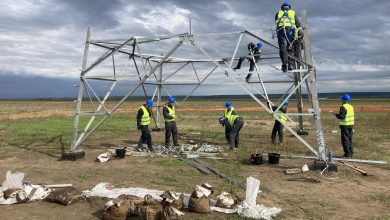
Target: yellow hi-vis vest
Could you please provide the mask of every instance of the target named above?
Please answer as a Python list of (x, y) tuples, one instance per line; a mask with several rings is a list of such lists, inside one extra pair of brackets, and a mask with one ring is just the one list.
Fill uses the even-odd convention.
[(226, 108), (225, 110), (224, 117), (227, 118), (231, 115), (233, 114), (231, 113), (235, 110), (234, 107), (229, 107), (231, 108)]
[(231, 115), (227, 116), (230, 127), (232, 127), (236, 118), (240, 116), (236, 115), (233, 115), (229, 114)]
[(143, 114), (141, 120), (141, 125), (149, 125), (150, 123), (150, 117), (149, 112), (146, 108), (146, 107), (142, 105), (142, 106), (139, 108), (143, 110)]
[(172, 116), (174, 118), (170, 119), (166, 118), (164, 119), (166, 123), (167, 122), (175, 121), (175, 108), (173, 105), (171, 109), (168, 105), (165, 105), (168, 110), (168, 115)]
[(295, 11), (291, 10), (287, 10), (287, 12), (282, 10), (279, 11), (278, 14), (277, 18), (275, 22), (277, 27), (290, 27), (297, 28), (295, 22)]
[(347, 115), (346, 113), (345, 119), (339, 119), (339, 125), (350, 126), (350, 125), (354, 125), (354, 111), (353, 106), (348, 103), (344, 103), (346, 104), (343, 104), (343, 106), (347, 111)]
[(283, 125), (284, 124), (286, 123), (288, 118), (287, 118), (281, 110), (277, 110), (279, 111), (276, 113), (276, 115), (281, 121)]

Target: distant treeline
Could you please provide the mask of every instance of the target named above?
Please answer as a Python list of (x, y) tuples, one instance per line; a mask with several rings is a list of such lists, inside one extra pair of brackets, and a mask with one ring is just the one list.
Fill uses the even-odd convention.
[[(348, 94), (350, 94), (351, 98), (356, 99), (390, 99), (390, 92), (352, 92)], [(251, 99), (250, 95), (214, 95), (210, 96), (192, 96), (189, 98), (193, 100), (195, 99), (199, 100), (200, 99), (205, 99), (209, 100), (212, 99), (216, 100), (221, 99), (219, 100), (230, 99)], [(318, 96), (321, 99), (339, 99), (343, 93), (319, 93)], [(26, 99), (13, 99), (16, 100), (22, 100), (20, 101), (27, 100), (74, 100), (78, 97), (65, 97), (61, 98), (48, 98)], [(269, 99), (279, 99), (282, 94), (269, 94)], [(129, 99), (145, 99), (145, 96), (133, 96)], [(175, 96), (175, 98), (179, 100), (184, 98), (187, 96)], [(110, 100), (118, 100), (123, 97), (111, 97)], [(303, 94), (303, 98), (307, 100), (307, 94)], [(260, 94), (255, 94), (255, 96), (260, 98)], [(163, 96), (162, 99), (167, 99), (167, 96)], [(290, 98), (295, 99), (295, 94)], [(11, 99), (6, 99), (9, 100)]]

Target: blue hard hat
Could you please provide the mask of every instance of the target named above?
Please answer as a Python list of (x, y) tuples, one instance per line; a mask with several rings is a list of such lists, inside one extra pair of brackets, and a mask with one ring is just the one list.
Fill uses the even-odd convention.
[(291, 4), (289, 2), (285, 1), (284, 3), (283, 1), (282, 7), (285, 6), (287, 6), (291, 8)]
[(146, 104), (148, 107), (152, 107), (153, 105), (153, 100), (151, 99), (147, 99)]
[(288, 106), (289, 103), (287, 99), (284, 103), (284, 105)]
[(344, 94), (339, 98), (342, 100), (347, 101), (345, 102), (350, 102), (351, 98), (349, 94)]
[(260, 42), (258, 42), (257, 45), (258, 48), (260, 48), (264, 45)]
[(168, 101), (170, 102), (168, 103), (175, 103), (176, 102), (174, 97), (169, 97)]
[(232, 106), (232, 103), (229, 101), (228, 100), (225, 104), (225, 107), (228, 108)]

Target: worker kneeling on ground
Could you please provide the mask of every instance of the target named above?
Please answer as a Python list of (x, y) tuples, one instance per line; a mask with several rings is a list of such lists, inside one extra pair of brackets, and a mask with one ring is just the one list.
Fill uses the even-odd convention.
[(286, 100), (283, 104), (281, 108), (275, 113), (276, 109), (277, 111), (277, 106), (271, 106), (272, 108), (272, 110), (280, 120), (275, 120), (271, 135), (271, 144), (275, 144), (276, 133), (277, 134), (278, 132), (279, 142), (280, 144), (283, 143), (283, 131), (284, 125), (287, 121), (287, 116), (283, 113), (287, 113), (287, 109), (289, 102)]
[(256, 64), (260, 59), (261, 53), (261, 49), (263, 45), (261, 42), (258, 42), (256, 46), (254, 43), (250, 42), (248, 45), (249, 57), (240, 57), (239, 62), (238, 60), (237, 66), (233, 69), (235, 70), (240, 69), (243, 61), (246, 59), (248, 59), (250, 63), (250, 67), (248, 75), (246, 76), (246, 80), (248, 83), (252, 75), (252, 71), (253, 71), (256, 65)]
[(339, 120), (339, 125), (341, 133), (341, 142), (343, 147), (344, 153), (343, 157), (352, 158), (353, 156), (352, 135), (353, 137), (354, 115), (354, 109), (352, 105), (350, 103), (351, 97), (347, 94), (345, 94), (340, 97), (342, 104), (340, 107), (339, 113), (335, 113), (335, 115)]
[(151, 139), (151, 135), (148, 127), (150, 123), (150, 121), (151, 109), (153, 105), (153, 101), (151, 99), (147, 99), (146, 104), (144, 104), (139, 108), (137, 116), (137, 126), (138, 130), (141, 130), (141, 135), (139, 143), (137, 147), (138, 152), (139, 151), (143, 151), (144, 149), (143, 144), (146, 143), (149, 151), (153, 152), (154, 151), (152, 145)]
[(170, 97), (168, 101), (163, 108), (163, 114), (165, 122), (165, 147), (169, 149), (171, 135), (172, 135), (173, 141), (174, 146), (180, 146), (178, 143), (177, 132), (177, 128), (175, 119), (176, 119), (175, 111), (175, 107), (174, 106), (176, 102), (174, 97)]
[(278, 41), (279, 47), (279, 53), (282, 63), (282, 71), (286, 73), (288, 69), (291, 70), (294, 68), (294, 61), (291, 59), (289, 59), (289, 55), (293, 56), (294, 54), (293, 48), (293, 44), (296, 39), (297, 29), (301, 29), (301, 25), (296, 14), (294, 10), (291, 9), (291, 4), (287, 2), (284, 2), (281, 7), (281, 10), (278, 11), (275, 16), (275, 21)]
[(225, 126), (229, 128), (227, 128), (229, 133), (230, 139), (230, 150), (236, 150), (239, 146), (239, 133), (244, 124), (244, 122), (243, 118), (237, 115), (229, 114), (225, 119)]

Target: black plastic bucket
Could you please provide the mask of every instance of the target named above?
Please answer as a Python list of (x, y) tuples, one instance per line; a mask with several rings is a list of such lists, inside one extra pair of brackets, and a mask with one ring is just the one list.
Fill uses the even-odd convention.
[(268, 157), (269, 164), (279, 164), (280, 154), (276, 153), (270, 153), (269, 152)]
[(117, 158), (124, 158), (125, 157), (126, 149), (116, 149), (116, 154)]
[(252, 154), (251, 157), (251, 164), (258, 165), (262, 164), (262, 154)]

